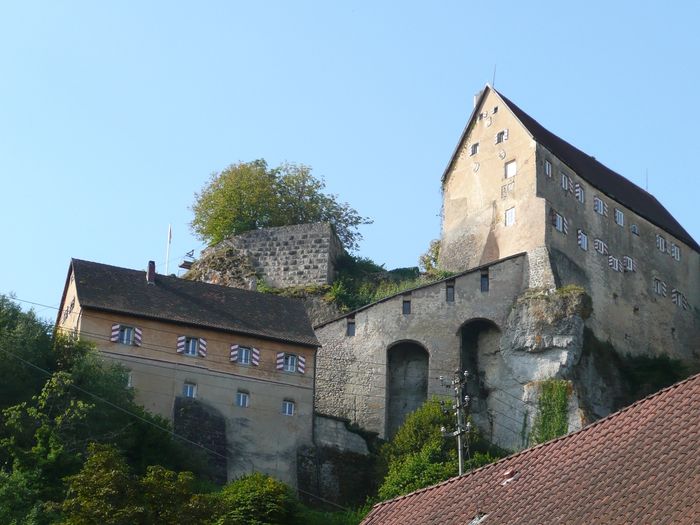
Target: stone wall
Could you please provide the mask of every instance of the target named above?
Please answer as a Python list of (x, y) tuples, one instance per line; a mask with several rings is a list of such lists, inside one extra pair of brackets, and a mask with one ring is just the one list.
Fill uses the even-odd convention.
[(246, 256), (256, 271), (265, 281), (270, 286), (277, 288), (315, 284), (320, 285), (331, 284), (335, 276), (335, 264), (337, 259), (343, 252), (342, 246), (330, 223), (314, 223), (255, 230), (231, 237), (223, 242), (232, 246)]

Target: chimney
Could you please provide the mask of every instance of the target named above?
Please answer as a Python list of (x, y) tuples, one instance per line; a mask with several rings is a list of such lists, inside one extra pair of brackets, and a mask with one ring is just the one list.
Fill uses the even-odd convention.
[(155, 262), (153, 261), (149, 261), (148, 264), (148, 269), (146, 273), (146, 276), (147, 284), (152, 285), (156, 284), (155, 283)]

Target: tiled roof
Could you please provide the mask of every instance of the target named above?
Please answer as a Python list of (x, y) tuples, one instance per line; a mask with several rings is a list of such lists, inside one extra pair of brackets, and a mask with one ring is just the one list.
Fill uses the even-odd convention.
[(147, 284), (145, 271), (127, 269), (83, 260), (73, 259), (71, 263), (74, 274), (79, 304), (83, 307), (232, 332), (310, 346), (320, 346), (301, 301), (294, 299), (156, 274), (154, 285)]
[[(370, 525), (438, 524), (442, 525), (497, 524), (683, 524), (700, 523), (700, 374), (636, 403), (579, 431), (524, 451), (460, 477), (375, 506), (362, 524)], [(485, 514), (482, 522), (474, 519)]]

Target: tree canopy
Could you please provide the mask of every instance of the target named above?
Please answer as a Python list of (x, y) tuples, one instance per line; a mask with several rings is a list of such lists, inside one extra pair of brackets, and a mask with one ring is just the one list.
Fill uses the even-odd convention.
[(265, 160), (259, 159), (249, 162), (241, 162), (231, 165), (219, 173), (214, 173), (199, 193), (195, 193), (195, 201), (191, 208), (194, 214), (191, 227), (195, 234), (210, 245), (216, 244), (229, 236), (260, 228), (318, 222), (328, 222), (332, 224), (345, 248), (351, 251), (356, 250), (362, 237), (358, 230), (359, 225), (372, 223), (370, 219), (363, 217), (347, 203), (340, 202), (337, 196), (324, 193), (325, 181), (313, 176), (310, 167), (302, 164), (285, 163), (275, 168), (269, 168)]

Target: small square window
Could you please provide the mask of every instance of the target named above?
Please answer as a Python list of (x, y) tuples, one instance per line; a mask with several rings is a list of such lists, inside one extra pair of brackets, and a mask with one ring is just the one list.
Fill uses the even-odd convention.
[(619, 225), (620, 226), (624, 226), (624, 213), (620, 210), (616, 208), (614, 210), (614, 217), (615, 223)]
[(250, 395), (248, 392), (239, 390), (236, 394), (236, 406), (244, 408), (248, 408), (250, 403)]
[(297, 368), (297, 356), (293, 354), (285, 354), (284, 357), (283, 370), (287, 372), (296, 372)]
[(496, 114), (497, 113), (499, 108), (497, 107), (499, 106), (495, 106), (493, 109), (493, 114)]
[(196, 398), (197, 390), (197, 385), (193, 383), (187, 382), (185, 382), (183, 386), (183, 390), (182, 392), (184, 397), (189, 398)]
[(623, 256), (623, 264), (625, 272), (636, 272), (637, 266), (636, 261), (632, 258), (628, 256)]
[(552, 214), (552, 223), (556, 230), (563, 233), (568, 233), (568, 225), (566, 219), (562, 215), (558, 213), (553, 211)]
[(578, 245), (582, 250), (587, 251), (588, 249), (588, 237), (586, 233), (582, 230), (579, 229), (577, 232), (577, 239)]
[(594, 211), (599, 214), (607, 216), (607, 204), (599, 198), (598, 197), (594, 197)]
[(290, 400), (284, 400), (282, 404), (282, 414), (286, 416), (293, 416), (295, 412), (295, 402)]
[(568, 191), (569, 189), (569, 177), (563, 172), (560, 173), (561, 179), (561, 186), (564, 191)]
[(454, 302), (455, 298), (455, 293), (454, 282), (452, 281), (446, 283), (446, 301), (449, 302)]
[(671, 243), (671, 255), (675, 260), (680, 261), (681, 257), (681, 254), (680, 247), (674, 243)]
[(636, 224), (631, 224), (630, 229), (632, 234), (639, 236), (640, 235), (638, 225)]
[(508, 139), (507, 138), (507, 133), (505, 130), (498, 132), (495, 139), (495, 144), (498, 144), (503, 142)]
[(508, 209), (507, 209), (505, 213), (505, 226), (507, 227), (511, 226), (515, 224), (515, 208), (513, 207)]
[(197, 356), (197, 351), (199, 342), (198, 338), (190, 337), (185, 338), (185, 347), (184, 354), (190, 356)]
[(667, 295), (666, 288), (666, 283), (660, 279), (654, 278), (653, 287), (656, 294), (664, 297)]
[(350, 337), (355, 336), (356, 330), (355, 318), (349, 318), (347, 319), (346, 330), (346, 336)]
[(552, 177), (552, 165), (550, 161), (549, 160), (545, 160), (545, 165), (544, 163), (545, 169), (545, 175), (550, 178)]
[(658, 250), (662, 252), (666, 252), (666, 241), (664, 237), (660, 235), (656, 235), (656, 245)]
[(251, 361), (251, 348), (242, 346), (238, 347), (238, 356), (237, 363), (244, 365), (249, 365)]
[(411, 299), (409, 298), (404, 298), (402, 302), (402, 314), (407, 315), (411, 313)]
[(479, 143), (477, 142), (478, 143), (473, 143), (470, 148), (470, 156), (474, 156), (475, 155), (479, 152)]
[(515, 160), (514, 160), (507, 162), (505, 165), (505, 179), (510, 178), (515, 176), (517, 172), (517, 165)]
[(575, 197), (581, 204), (585, 203), (585, 192), (583, 186), (579, 183), (575, 183), (574, 187), (574, 191)]
[(480, 288), (481, 292), (488, 292), (490, 288), (490, 284), (489, 271), (488, 269), (481, 271), (480, 282)]
[(121, 325), (119, 329), (119, 333), (118, 342), (122, 344), (128, 345), (132, 345), (134, 341), (134, 328), (129, 326)]

